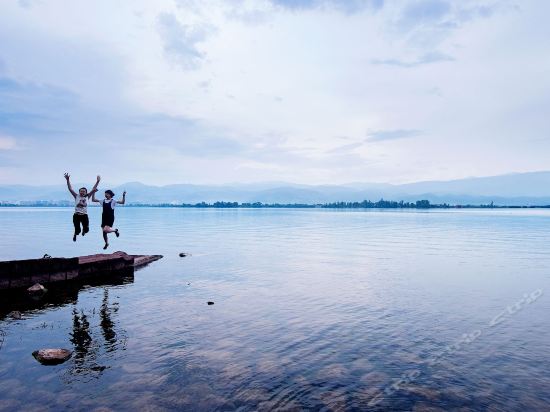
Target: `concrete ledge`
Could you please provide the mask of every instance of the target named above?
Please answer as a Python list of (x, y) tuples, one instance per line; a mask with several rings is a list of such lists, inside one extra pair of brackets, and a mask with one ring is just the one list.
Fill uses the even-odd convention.
[(27, 287), (37, 283), (47, 283), (59, 280), (65, 280), (70, 277), (78, 276), (79, 268), (78, 258), (48, 258), (46, 259), (39, 259), (21, 260), (0, 262), (0, 288), (8, 288)]
[(125, 252), (116, 252), (112, 254), (102, 254), (83, 256), (79, 258), (79, 276), (87, 276), (99, 272), (108, 272), (117, 271), (133, 267), (134, 263), (134, 257), (126, 254)]
[(125, 275), (133, 271), (135, 267), (140, 267), (163, 257), (159, 255), (130, 255), (120, 251), (110, 254), (100, 254), (69, 258), (50, 258), (8, 261), (0, 262), (0, 289), (26, 288), (37, 283), (44, 284), (97, 276), (114, 275), (120, 273)]

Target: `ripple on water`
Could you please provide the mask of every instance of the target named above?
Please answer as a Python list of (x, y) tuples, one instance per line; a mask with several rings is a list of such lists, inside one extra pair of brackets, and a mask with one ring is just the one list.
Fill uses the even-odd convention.
[[(165, 258), (137, 272), (131, 280), (121, 285), (100, 285), (78, 291), (76, 295), (25, 312), (23, 321), (0, 320), (0, 329), (6, 336), (0, 355), (0, 410), (37, 408), (59, 410), (71, 404), (75, 409), (124, 410), (389, 410), (546, 410), (550, 405), (548, 301), (544, 295), (495, 327), (488, 326), (493, 318), (535, 289), (549, 290), (550, 211), (438, 211), (433, 213), (356, 211), (250, 210), (235, 211), (128, 208), (118, 211), (117, 220), (124, 235), (113, 241), (113, 247), (135, 253), (161, 253)], [(70, 256), (97, 252), (102, 243), (99, 231), (72, 243), (70, 209), (17, 209), (0, 209), (0, 235), (3, 259), (37, 257), (46, 252), (53, 256)], [(65, 364), (50, 368), (42, 367), (30, 355), (38, 343), (75, 349), (76, 355)], [(428, 362), (467, 333), (483, 331), (476, 341), (444, 355), (435, 366)], [(409, 371), (420, 371), (418, 377), (401, 390), (383, 392)], [(382, 401), (373, 408), (369, 402), (382, 393)], [(91, 341), (73, 338), (88, 333)], [(178, 257), (182, 250), (192, 254), (184, 259)]]

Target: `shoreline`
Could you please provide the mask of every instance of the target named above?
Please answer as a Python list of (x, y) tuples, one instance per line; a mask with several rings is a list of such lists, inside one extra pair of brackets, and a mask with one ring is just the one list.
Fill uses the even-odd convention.
[[(125, 207), (138, 208), (204, 209), (318, 209), (341, 210), (419, 210), (442, 209), (546, 209), (550, 209), (550, 205), (449, 205), (431, 204), (428, 206), (358, 206), (344, 206), (320, 204), (263, 204), (259, 205), (251, 204), (226, 205), (206, 204), (126, 204)], [(7, 203), (0, 204), (0, 208), (74, 208), (74, 205), (60, 204), (24, 204)], [(89, 205), (90, 208), (99, 207), (94, 205)]]

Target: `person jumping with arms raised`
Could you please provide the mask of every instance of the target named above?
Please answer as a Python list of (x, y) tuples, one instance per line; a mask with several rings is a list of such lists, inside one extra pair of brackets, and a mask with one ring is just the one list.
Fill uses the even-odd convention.
[(98, 174), (96, 182), (89, 194), (86, 187), (80, 188), (78, 194), (74, 191), (70, 182), (70, 175), (66, 172), (64, 176), (66, 180), (68, 189), (75, 199), (75, 211), (73, 215), (74, 232), (73, 239), (76, 243), (78, 233), (79, 235), (82, 231), (82, 236), (89, 232), (89, 220), (87, 212), (87, 200), (94, 195), (100, 182), (100, 177)]
[(105, 243), (103, 249), (107, 249), (109, 245), (108, 240), (108, 233), (115, 233), (116, 236), (119, 237), (119, 229), (113, 229), (114, 221), (114, 212), (116, 204), (125, 204), (126, 191), (123, 192), (122, 200), (118, 201), (113, 200), (115, 195), (112, 190), (105, 190), (105, 200), (99, 200), (95, 198), (95, 193), (93, 194), (92, 199), (93, 202), (101, 203), (102, 207), (102, 221), (101, 225), (103, 232), (103, 236)]

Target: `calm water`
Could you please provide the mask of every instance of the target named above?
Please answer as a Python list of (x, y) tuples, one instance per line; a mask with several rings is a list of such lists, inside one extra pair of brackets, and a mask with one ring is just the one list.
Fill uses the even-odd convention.
[[(408, 410), (548, 410), (550, 406), (550, 211), (342, 211), (310, 210), (212, 210), (121, 208), (116, 211), (121, 237), (111, 239), (111, 251), (122, 250), (132, 253), (162, 254), (166, 257), (126, 278), (107, 284), (76, 287), (52, 297), (40, 307), (23, 311), (23, 320), (13, 320), (0, 313), (0, 410), (110, 410)], [(0, 259), (85, 255), (102, 251), (99, 210), (90, 211), (92, 233), (72, 243), (71, 209), (0, 208)], [(30, 354), (41, 347), (63, 347), (76, 351), (70, 361), (58, 366), (41, 366)], [(192, 253), (190, 257), (178, 258), (181, 251)]]

